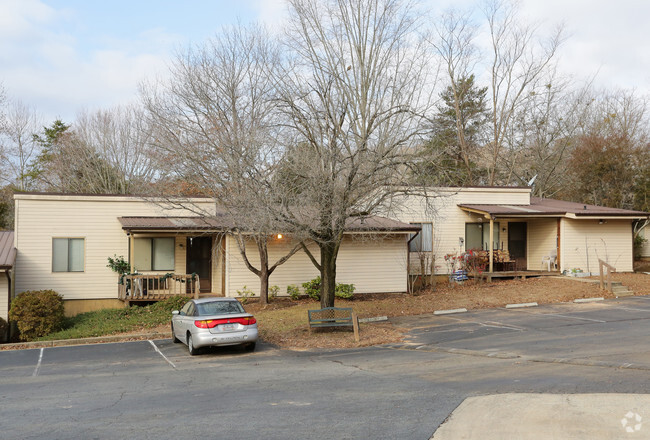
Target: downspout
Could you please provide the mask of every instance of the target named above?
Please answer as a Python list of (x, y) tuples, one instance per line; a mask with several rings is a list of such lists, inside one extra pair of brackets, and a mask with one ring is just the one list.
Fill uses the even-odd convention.
[(130, 273), (132, 274), (135, 272), (134, 267), (134, 240), (133, 233), (127, 233), (128, 240), (128, 249), (129, 257)]
[(494, 254), (493, 256), (494, 248), (494, 233), (493, 229), (494, 223), (494, 217), (490, 215), (490, 222), (489, 243), (489, 272), (491, 273), (493, 272)]
[(420, 231), (417, 231), (407, 242), (407, 291), (410, 295), (411, 291), (410, 276), (410, 245), (411, 241), (415, 239), (420, 233)]

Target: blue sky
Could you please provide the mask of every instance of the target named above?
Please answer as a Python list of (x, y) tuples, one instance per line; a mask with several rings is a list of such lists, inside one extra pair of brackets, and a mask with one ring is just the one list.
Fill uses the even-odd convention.
[[(79, 110), (91, 110), (128, 102), (137, 98), (137, 86), (142, 80), (165, 74), (166, 68), (175, 51), (211, 37), (222, 25), (258, 20), (277, 27), (284, 18), (285, 0), (0, 0), (0, 81), (9, 96), (19, 99), (42, 113), (45, 123), (59, 116), (65, 121), (72, 121)], [(650, 53), (646, 48), (650, 37), (650, 28), (639, 21), (650, 15), (650, 2), (643, 0), (522, 0), (523, 12), (532, 19), (548, 23), (564, 22), (570, 37), (560, 54), (562, 71), (587, 79), (597, 74), (595, 84), (609, 87), (635, 88), (643, 92), (649, 91)], [(477, 4), (481, 0), (427, 0), (435, 8)]]
[(168, 62), (176, 51), (194, 43), (199, 43), (212, 36), (221, 26), (241, 22), (274, 20), (275, 13), (281, 14), (284, 9), (283, 3), (266, 0), (130, 0), (91, 1), (87, 0), (0, 0), (0, 82), (9, 96), (19, 99), (42, 113), (46, 121), (58, 117), (71, 122), (77, 112), (84, 109), (90, 110), (127, 102), (136, 98), (137, 84), (146, 78), (164, 74)]

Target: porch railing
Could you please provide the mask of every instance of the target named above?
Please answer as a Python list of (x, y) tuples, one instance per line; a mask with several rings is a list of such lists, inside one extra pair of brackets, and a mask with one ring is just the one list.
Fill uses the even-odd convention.
[[(599, 258), (599, 274), (600, 288), (604, 290), (606, 285), (608, 291), (613, 292), (611, 276), (611, 273), (616, 271), (615, 267), (612, 266)], [(606, 275), (606, 278), (603, 276)], [(605, 271), (604, 269), (608, 269)]]
[(170, 274), (123, 275), (118, 286), (118, 299), (125, 301), (130, 301), (135, 300), (144, 301), (165, 299), (177, 295), (195, 298), (199, 297), (200, 284), (198, 275), (194, 274)]

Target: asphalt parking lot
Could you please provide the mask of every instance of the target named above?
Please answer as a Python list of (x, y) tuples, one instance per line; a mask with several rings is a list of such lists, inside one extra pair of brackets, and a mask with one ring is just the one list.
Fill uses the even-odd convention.
[(499, 308), (452, 315), (408, 317), (395, 320), (395, 324), (409, 328), (408, 346), (423, 349), (431, 348), (465, 350), (485, 355), (504, 357), (517, 357), (528, 360), (582, 363), (627, 368), (650, 369), (648, 335), (650, 331), (650, 297), (642, 296), (580, 304), (568, 303), (535, 307), (511, 309)]
[(404, 343), (350, 350), (288, 351), (261, 344), (253, 354), (235, 348), (212, 349), (199, 356), (189, 357), (185, 345), (159, 340), (0, 352), (0, 404), (3, 409), (0, 438), (41, 439), (104, 438), (258, 438), (281, 439), (330, 438), (428, 439), (466, 398), (514, 393), (544, 393), (555, 394), (602, 393), (649, 394), (650, 345), (646, 336), (650, 330), (650, 297), (639, 297), (584, 304), (564, 304), (525, 309), (491, 309), (456, 315), (395, 318), (394, 323), (410, 330)]

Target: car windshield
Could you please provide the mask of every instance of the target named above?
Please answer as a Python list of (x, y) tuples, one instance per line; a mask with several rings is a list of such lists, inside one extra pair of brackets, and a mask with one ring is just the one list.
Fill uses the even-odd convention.
[(198, 310), (198, 315), (215, 315), (230, 314), (245, 313), (244, 309), (239, 302), (235, 301), (214, 301), (216, 302), (197, 303), (196, 306)]

